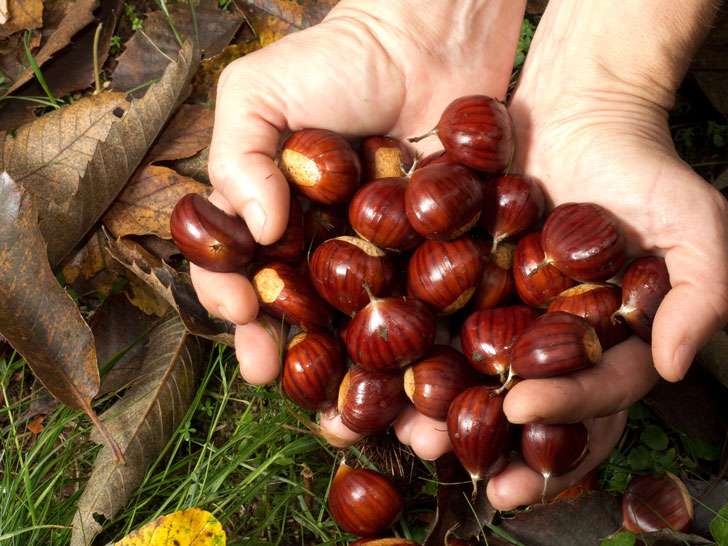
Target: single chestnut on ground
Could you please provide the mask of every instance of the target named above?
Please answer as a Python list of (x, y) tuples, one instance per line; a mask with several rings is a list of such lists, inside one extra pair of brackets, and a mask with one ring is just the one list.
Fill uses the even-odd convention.
[(328, 506), (332, 516), (338, 525), (346, 532), (360, 536), (377, 535), (395, 523), (401, 515), (404, 505), (402, 495), (392, 482), (383, 474), (367, 468), (354, 468), (342, 462), (336, 472), (330, 486), (328, 497)]
[(249, 262), (255, 253), (256, 243), (244, 221), (239, 217), (228, 214), (211, 203), (200, 194), (191, 193), (182, 197), (175, 206), (170, 218), (170, 228), (172, 239), (186, 259), (198, 266), (213, 272), (233, 272), (238, 270)]
[(685, 532), (689, 530), (692, 524), (693, 514), (693, 501), (684, 483), (674, 474), (668, 472), (658, 478), (652, 475), (634, 476), (629, 483), (623, 497), (622, 504), (623, 528), (636, 534), (652, 532), (664, 529), (670, 529), (680, 532)]
[(334, 204), (347, 202), (358, 188), (361, 180), (361, 166), (359, 157), (351, 145), (342, 137), (331, 131), (320, 129), (303, 129), (292, 134), (285, 142), (279, 164), (280, 169), (294, 190), (315, 202), (325, 204)]

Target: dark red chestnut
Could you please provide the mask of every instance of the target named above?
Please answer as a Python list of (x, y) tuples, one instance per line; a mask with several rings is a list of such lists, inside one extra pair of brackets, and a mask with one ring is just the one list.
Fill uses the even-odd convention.
[(589, 322), (596, 332), (603, 350), (606, 350), (623, 341), (630, 335), (629, 329), (623, 322), (611, 320), (614, 312), (619, 308), (621, 300), (621, 290), (619, 286), (608, 283), (584, 283), (565, 290), (554, 299), (548, 307), (548, 312), (559, 311), (564, 311), (580, 316)]
[(575, 483), (571, 486), (563, 490), (554, 496), (551, 500), (554, 500), (562, 498), (574, 498), (578, 497), (586, 490), (594, 491), (598, 489), (599, 481), (598, 474), (595, 469), (593, 469), (583, 476)]
[(461, 353), (451, 347), (439, 344), (434, 346), (424, 358), (409, 366), (404, 373), (404, 390), (419, 412), (434, 419), (442, 421), (446, 419), (448, 410), (452, 401), (458, 394), (476, 383), (476, 375), (473, 369)]
[(438, 164), (444, 164), (449, 163), (460, 164), (447, 154), (444, 150), (440, 150), (432, 153), (428, 155), (421, 159), (417, 165), (417, 168), (421, 168), (425, 167), (429, 165)]
[(280, 239), (270, 245), (258, 245), (256, 251), (255, 259), (259, 262), (283, 261), (287, 263), (297, 263), (302, 257), (304, 252), (305, 238), (302, 207), (300, 202), (295, 196), (291, 196), (288, 221), (286, 229)]
[(664, 258), (653, 256), (646, 256), (637, 259), (630, 263), (625, 272), (622, 283), (622, 299), (621, 306), (614, 314), (615, 318), (619, 316), (623, 317), (634, 333), (646, 342), (651, 343), (652, 326), (658, 307), (671, 287), (667, 269)]
[(482, 95), (472, 95), (460, 97), (451, 102), (444, 110), (435, 128), (429, 134), (408, 140), (415, 142), (436, 133), (448, 155), (458, 162), (471, 168), (491, 174), (501, 173), (510, 161), (513, 145), (513, 125), (512, 120), (504, 104), (493, 98)]
[(389, 372), (371, 371), (355, 365), (345, 375), (339, 388), (337, 405), (341, 418), (342, 423), (351, 430), (357, 433), (368, 435), (377, 433), (386, 429), (396, 420), (404, 409), (408, 401), (403, 386), (403, 375), (401, 371)]
[(623, 265), (625, 257), (625, 237), (623, 229), (619, 221), (601, 206), (590, 203), (565, 203), (555, 208), (547, 218), (542, 229), (542, 245), (545, 255), (544, 264), (552, 264), (563, 273), (572, 279), (583, 282), (595, 282), (606, 281), (615, 275)]
[(424, 237), (441, 241), (454, 239), (466, 233), (476, 224), (483, 208), (483, 185), (475, 173), (466, 167), (456, 164), (439, 164), (417, 169), (411, 174), (404, 195), (406, 216), (414, 230)]
[(495, 388), (488, 386), (474, 386), (460, 393), (453, 401), (449, 410), (447, 420), (448, 434), (455, 453), (462, 466), (469, 472), (475, 488), (477, 481), (496, 474), (504, 468), (510, 448), (511, 430), (512, 426), (508, 421), (503, 411), (504, 394), (495, 394)]
[(328, 505), (332, 516), (336, 522), (345, 532), (357, 535), (375, 535), (383, 531), (395, 523), (402, 513), (404, 502), (401, 494), (394, 484), (384, 475), (371, 469), (351, 467), (342, 462), (332, 480), (328, 495)]
[(281, 387), (286, 396), (299, 406), (309, 410), (322, 411), (332, 405), (336, 405), (340, 383), (345, 373), (346, 354), (342, 343), (331, 334), (301, 332), (292, 338), (287, 347), (283, 367)]
[(423, 238), (412, 226), (407, 218), (405, 208), (405, 191), (409, 179), (405, 177), (392, 177), (373, 180), (363, 185), (356, 193), (352, 199), (349, 208), (349, 222), (354, 230), (360, 237), (373, 243), (382, 248), (402, 251), (411, 249), (418, 245)]
[(514, 374), (525, 379), (543, 378), (587, 368), (597, 363), (601, 358), (602, 351), (594, 328), (584, 319), (575, 315), (561, 311), (554, 311), (540, 316), (530, 323), (515, 342), (511, 351), (511, 369)]
[(312, 284), (321, 297), (334, 307), (347, 315), (352, 315), (369, 303), (369, 296), (364, 286), (368, 286), (371, 293), (377, 296), (385, 296), (393, 283), (395, 275), (394, 267), (384, 251), (371, 243), (357, 237), (343, 236), (326, 241), (317, 247), (310, 258), (310, 268)]
[(294, 190), (317, 203), (330, 204), (344, 203), (350, 199), (359, 186), (361, 178), (361, 167), (359, 158), (355, 150), (345, 139), (333, 132), (321, 129), (303, 129), (292, 134), (284, 144), (279, 167)]
[(473, 367), (480, 372), (489, 375), (499, 375), (502, 382), (507, 377), (510, 366), (510, 354), (512, 346), (528, 325), (538, 317), (539, 313), (532, 308), (521, 305), (477, 311), (468, 316), (461, 326), (461, 341), (463, 353)]
[(217, 272), (234, 272), (249, 262), (254, 255), (256, 243), (244, 221), (240, 217), (229, 215), (198, 194), (192, 193), (184, 196), (177, 203), (170, 217), (170, 228), (172, 239), (186, 259), (204, 269)]
[(305, 250), (309, 252), (314, 249), (326, 240), (340, 236), (345, 235), (349, 227), (348, 220), (348, 204), (336, 205), (324, 205), (317, 203), (313, 203), (304, 213)]
[(353, 317), (347, 329), (346, 336), (347, 350), (353, 361), (370, 370), (392, 370), (408, 364), (424, 356), (434, 343), (435, 333), (435, 317), (428, 307), (418, 299), (403, 297), (372, 298), (370, 302)]
[(484, 256), (490, 255), (489, 259), (484, 259), (483, 271), (480, 282), (467, 305), (467, 309), (471, 312), (498, 307), (508, 306), (516, 297), (517, 293), (515, 287), (513, 271), (513, 258), (515, 254), (516, 245), (508, 242), (502, 242), (494, 253), (490, 254), (490, 245), (482, 250)]
[(589, 442), (589, 433), (582, 422), (570, 424), (556, 424), (530, 423), (523, 426), (521, 437), (521, 453), (526, 464), (544, 477), (544, 485), (542, 495), (544, 501), (549, 478), (567, 473), (577, 467), (587, 455)]
[(665, 529), (670, 529), (680, 532), (687, 532), (691, 527), (693, 516), (693, 501), (683, 482), (674, 475), (668, 472), (664, 476), (657, 478), (651, 475), (639, 476), (634, 476), (628, 485), (622, 503), (623, 528), (636, 534), (648, 533)]
[(521, 174), (507, 174), (491, 178), (484, 183), (483, 211), (480, 217), (480, 224), (493, 238), (493, 251), (497, 248), (500, 242), (506, 240), (516, 240), (534, 229), (544, 213), (545, 201), (543, 193), (532, 177)]
[(280, 262), (273, 262), (258, 270), (251, 281), (261, 306), (274, 316), (278, 318), (284, 318), (287, 322), (307, 331), (322, 331), (330, 328), (333, 320), (332, 310), (326, 302), (321, 299), (314, 289), (299, 272), (290, 265)]
[(359, 147), (359, 153), (362, 169), (364, 182), (382, 178), (404, 176), (411, 166), (413, 161), (412, 154), (405, 143), (395, 138), (384, 136), (373, 136), (361, 140)]
[(574, 283), (572, 279), (565, 275), (553, 266), (549, 264), (543, 265), (544, 254), (541, 242), (541, 232), (534, 232), (521, 238), (516, 247), (513, 264), (513, 273), (516, 290), (522, 301), (528, 305), (535, 307), (546, 307), (558, 294), (571, 287)]
[(474, 293), (481, 279), (484, 262), (479, 246), (467, 235), (451, 241), (442, 241), (426, 240), (416, 248), (410, 259), (407, 270), (407, 293), (431, 306), (438, 313), (444, 315), (453, 313), (465, 306)]

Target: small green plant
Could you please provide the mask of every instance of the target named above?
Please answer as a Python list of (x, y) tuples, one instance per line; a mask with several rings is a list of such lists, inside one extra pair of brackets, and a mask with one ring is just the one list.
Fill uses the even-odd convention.
[(530, 47), (531, 43), (536, 27), (536, 26), (527, 19), (524, 19), (522, 23), (516, 55), (514, 63), (514, 67), (517, 68), (521, 67), (524, 63), (526, 54)]
[(728, 124), (721, 124), (713, 120), (707, 121), (707, 134), (709, 139), (716, 148), (724, 148), (728, 142)]
[(121, 37), (117, 35), (113, 35), (111, 38), (110, 43), (110, 47), (109, 51), (111, 55), (114, 55), (118, 53), (121, 49), (122, 44), (121, 43)]
[(143, 28), (143, 19), (138, 15), (134, 6), (130, 4), (125, 2), (124, 7), (124, 12), (126, 16), (130, 21), (132, 25), (132, 29), (136, 31)]

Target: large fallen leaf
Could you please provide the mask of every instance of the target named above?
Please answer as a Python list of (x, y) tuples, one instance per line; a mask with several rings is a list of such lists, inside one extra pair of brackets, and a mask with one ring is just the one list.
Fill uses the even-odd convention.
[(14, 33), (24, 30), (38, 29), (42, 27), (43, 19), (43, 2), (36, 0), (8, 0), (8, 21), (0, 26), (0, 38), (5, 38)]
[(209, 188), (196, 180), (182, 176), (169, 168), (153, 165), (147, 165), (136, 172), (133, 180), (127, 185), (108, 211), (103, 217), (103, 224), (114, 236), (119, 237), (127, 235), (145, 235), (149, 234), (168, 239), (171, 238), (170, 227), (170, 217), (177, 202), (187, 193), (197, 193), (204, 194)]
[[(6, 172), (0, 175), (0, 263), (4, 264), (0, 269), (0, 332), (23, 357), (35, 375), (55, 398), (68, 406), (87, 413), (96, 424), (101, 425), (89, 403), (98, 391), (100, 382), (95, 349), (92, 334), (74, 302), (58, 283), (51, 270), (37, 222), (38, 214), (35, 197), (17, 185)], [(100, 427), (115, 457), (120, 458), (118, 448), (104, 428)]]
[(6, 170), (38, 200), (41, 232), (48, 244), (48, 257), (52, 265), (56, 265), (83, 237), (117, 196), (146, 153), (163, 125), (187, 93), (189, 82), (198, 64), (198, 55), (192, 42), (186, 42), (175, 62), (171, 63), (161, 80), (151, 86), (143, 98), (128, 102), (123, 93), (105, 93), (81, 100), (69, 106), (45, 115), (34, 122), (18, 129), (14, 135), (0, 132), (0, 170)]
[(150, 334), (149, 347), (143, 368), (144, 372), (117, 403), (101, 416), (109, 430), (117, 439), (127, 461), (126, 465), (119, 465), (110, 456), (108, 449), (104, 447), (99, 451), (93, 471), (78, 502), (78, 510), (74, 518), (71, 546), (87, 546), (102, 527), (94, 517), (94, 513), (111, 519), (122, 509), (142, 480), (147, 467), (160, 453), (182, 420), (197, 388), (203, 352), (199, 339), (188, 335), (179, 318), (175, 316), (156, 327)]
[[(112, 85), (114, 89), (124, 91), (134, 89), (160, 76), (169, 62), (169, 57), (174, 57), (179, 49), (179, 44), (170, 23), (162, 11), (157, 10), (147, 14), (144, 24), (143, 33), (137, 32), (127, 41), (125, 51), (118, 57), (118, 64), (112, 76)], [(181, 36), (195, 39), (199, 36), (200, 49), (205, 57), (213, 56), (220, 52), (230, 41), (244, 21), (240, 15), (226, 13), (218, 8), (199, 7), (195, 9), (194, 18), (188, 3), (176, 3), (169, 6), (169, 12), (175, 28)], [(195, 33), (195, 23), (198, 29)]]
[(115, 543), (115, 546), (167, 546), (171, 543), (175, 546), (226, 546), (226, 536), (221, 524), (211, 513), (197, 508), (189, 508), (189, 509), (162, 516), (131, 533), (120, 541)]
[(147, 155), (145, 161), (151, 163), (191, 157), (209, 145), (211, 141), (214, 116), (213, 110), (193, 105), (183, 104), (176, 112)]

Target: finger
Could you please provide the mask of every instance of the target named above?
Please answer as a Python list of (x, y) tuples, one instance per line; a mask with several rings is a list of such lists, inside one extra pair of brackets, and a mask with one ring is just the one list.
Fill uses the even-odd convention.
[(236, 212), (243, 217), (255, 239), (262, 244), (271, 244), (281, 236), (286, 226), (289, 201), (289, 185), (274, 162), (281, 133), (285, 128), (285, 122), (279, 108), (275, 106), (277, 98), (272, 90), (258, 91), (253, 84), (259, 76), (254, 73), (244, 63), (231, 63), (220, 78), (217, 98), (215, 119), (208, 166), (210, 179), (215, 188), (221, 192)]
[(627, 408), (646, 394), (656, 382), (658, 375), (652, 363), (650, 346), (633, 336), (604, 353), (601, 360), (591, 368), (548, 378), (521, 381), (510, 390), (504, 401), (504, 410), (509, 421), (515, 424), (534, 422), (571, 423), (594, 417), (602, 417)]
[(258, 320), (245, 324), (236, 326), (235, 337), (235, 350), (242, 377), (248, 382), (255, 385), (263, 385), (276, 380), (280, 372), (280, 360), (282, 352), (281, 344), (285, 337), (285, 331), (281, 331), (281, 322), (261, 314)]
[(434, 460), (452, 449), (447, 430), (447, 424), (424, 415), (417, 411), (413, 405), (409, 405), (395, 423), (394, 428), (398, 438), (403, 444), (410, 446), (416, 455), (425, 460)]
[(208, 312), (216, 316), (237, 324), (246, 324), (252, 321), (257, 317), (259, 308), (257, 296), (249, 280), (241, 274), (233, 273), (223, 273), (211, 272), (190, 263), (190, 273), (192, 282), (200, 302)]
[[(585, 422), (589, 432), (589, 452), (583, 462), (573, 471), (563, 475), (549, 478), (545, 498), (551, 498), (572, 485), (603, 461), (609, 454), (620, 439), (627, 417), (627, 410), (607, 417), (589, 420)], [(545, 477), (528, 467), (525, 463), (519, 461), (511, 464), (503, 471), (492, 478), (487, 485), (487, 496), (497, 510), (509, 510), (541, 501)]]
[(364, 435), (353, 431), (344, 425), (341, 419), (341, 414), (337, 412), (331, 413), (320, 413), (320, 426), (333, 435), (331, 442), (337, 447), (345, 447), (354, 444), (363, 438)]

